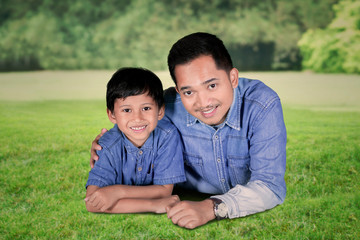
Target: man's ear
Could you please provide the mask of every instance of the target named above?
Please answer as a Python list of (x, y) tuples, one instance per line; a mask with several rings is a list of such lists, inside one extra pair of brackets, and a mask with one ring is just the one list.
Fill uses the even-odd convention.
[(110, 111), (107, 107), (107, 114), (110, 121), (115, 124), (116, 123), (116, 119), (114, 115), (111, 111), (111, 109)]
[(164, 117), (165, 113), (165, 105), (164, 105), (159, 109), (158, 116), (158, 120), (160, 120)]
[(238, 85), (238, 70), (235, 68), (231, 69), (231, 70), (229, 74), (230, 81), (233, 88), (236, 88)]

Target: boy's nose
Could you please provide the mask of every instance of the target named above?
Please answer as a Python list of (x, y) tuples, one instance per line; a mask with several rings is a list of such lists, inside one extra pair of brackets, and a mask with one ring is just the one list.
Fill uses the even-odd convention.
[(134, 111), (133, 117), (135, 121), (141, 121), (142, 120), (142, 116), (141, 111)]

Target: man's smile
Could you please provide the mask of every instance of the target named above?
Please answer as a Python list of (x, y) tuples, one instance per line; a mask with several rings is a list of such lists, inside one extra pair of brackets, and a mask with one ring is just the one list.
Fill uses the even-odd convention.
[(216, 109), (217, 111), (218, 106), (210, 106), (204, 109), (199, 109), (198, 112), (200, 112), (203, 117), (208, 118), (213, 117), (216, 113)]

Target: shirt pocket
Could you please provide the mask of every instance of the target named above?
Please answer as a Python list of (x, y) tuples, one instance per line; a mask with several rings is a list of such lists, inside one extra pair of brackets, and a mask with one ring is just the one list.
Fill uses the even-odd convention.
[(151, 164), (148, 168), (146, 172), (144, 172), (144, 179), (142, 185), (149, 185), (153, 184), (154, 174), (154, 164)]
[(232, 185), (234, 188), (237, 184), (244, 185), (249, 181), (250, 177), (249, 165), (250, 161), (250, 157), (241, 158), (232, 156), (228, 156), (228, 160), (229, 172)]
[(185, 171), (197, 179), (201, 179), (204, 178), (203, 159), (199, 156), (191, 154), (184, 152), (184, 159), (185, 167)]

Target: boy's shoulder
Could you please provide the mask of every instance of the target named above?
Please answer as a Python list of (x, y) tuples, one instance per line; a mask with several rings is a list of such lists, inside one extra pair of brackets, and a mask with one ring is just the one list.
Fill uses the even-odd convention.
[(113, 128), (112, 128), (106, 132), (104, 134), (99, 140), (99, 144), (103, 147), (105, 147), (109, 148), (119, 141), (123, 140), (122, 139), (122, 136), (120, 131), (118, 128), (117, 124), (115, 124)]

